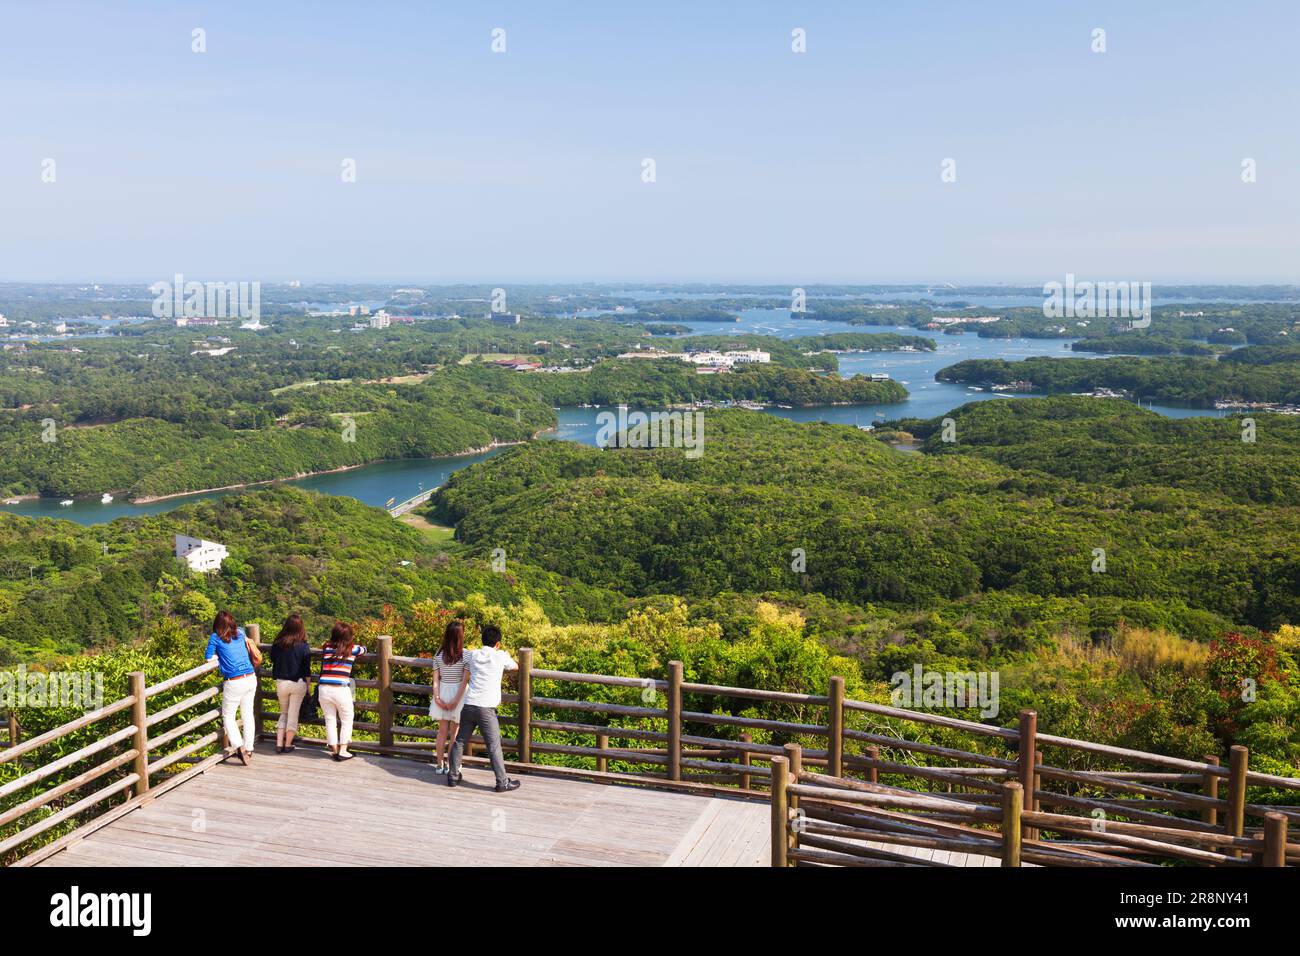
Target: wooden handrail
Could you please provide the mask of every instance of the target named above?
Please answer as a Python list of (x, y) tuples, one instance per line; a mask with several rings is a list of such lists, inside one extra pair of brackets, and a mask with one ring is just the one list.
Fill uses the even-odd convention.
[[(630, 779), (689, 790), (708, 780), (752, 794), (761, 787), (775, 807), (818, 818), (801, 840), (783, 820), (783, 838), (773, 843), (773, 861), (901, 865), (908, 859), (886, 849), (863, 853), (854, 834), (869, 829), (873, 843), (989, 850), (1007, 860), (1048, 865), (1144, 865), (1142, 858), (1163, 857), (1220, 865), (1300, 862), (1300, 845), (1286, 843), (1287, 821), (1300, 821), (1300, 807), (1276, 807), (1247, 800), (1250, 785), (1300, 790), (1300, 779), (1250, 771), (1245, 748), (1234, 747), (1227, 766), (1040, 733), (1033, 711), (1023, 712), (1015, 729), (847, 698), (843, 678), (831, 677), (823, 695), (688, 682), (682, 663), (669, 662), (666, 679), (569, 672), (535, 667), (532, 648), (519, 649), (518, 694), (503, 694), (502, 724), (518, 729), (503, 745), (525, 764), (561, 759), (585, 761), (595, 779)], [(155, 778), (178, 765), (212, 766), (200, 754), (221, 743), (220, 710), (204, 704), (221, 693), (211, 685), (149, 714), (149, 701), (217, 670), (211, 660), (150, 686), (140, 673), (130, 675), (131, 693), (116, 702), (0, 751), (0, 763), (11, 761), (129, 710), (130, 724), (0, 786), (1, 799), (97, 757), (97, 763), (0, 814), (4, 827), (119, 770), (132, 771), (0, 843), (5, 852), (130, 788), (144, 796)], [(429, 669), (433, 658), (395, 655), (388, 635), (356, 663), (374, 667), (373, 676), (355, 680), (367, 694), (356, 709), (374, 717), (353, 727), (378, 739), (357, 742), (358, 748), (391, 755), (426, 755), (437, 730), (401, 719), (426, 714), (405, 695), (428, 697), (432, 686), (395, 680), (396, 668)], [(893, 735), (866, 716), (957, 731), (994, 742), (987, 754)], [(709, 697), (789, 707), (814, 708), (814, 714), (791, 720), (685, 708)], [(555, 697), (538, 692), (537, 682), (641, 691), (640, 703)], [(1100, 756), (1166, 770), (1073, 769), (1044, 762), (1043, 749)], [(1091, 817), (1041, 810), (1043, 805), (1107, 813), (1105, 833), (1098, 833)], [(258, 726), (280, 715), (263, 709), (265, 669), (258, 672)], [(1006, 825), (1009, 813), (1017, 817), (1015, 842), (983, 827)], [(735, 728), (737, 741), (705, 728)], [(592, 716), (585, 719), (555, 718), (566, 710)], [(1040, 840), (1039, 829), (1058, 836)], [(611, 774), (611, 760), (625, 769)]]
[(153, 697), (173, 689), (196, 678), (217, 670), (218, 666), (217, 659), (213, 659), (155, 685), (149, 686), (146, 690), (146, 697)]
[(131, 708), (135, 702), (135, 698), (129, 695), (115, 702), (88, 713), (83, 716), (0, 752), (0, 764), (6, 763), (59, 739), (115, 714), (120, 713)]

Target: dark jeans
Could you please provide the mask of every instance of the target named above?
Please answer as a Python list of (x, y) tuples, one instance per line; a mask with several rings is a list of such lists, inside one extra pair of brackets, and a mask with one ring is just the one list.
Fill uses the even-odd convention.
[(481, 734), (489, 751), (491, 763), (498, 785), (504, 785), (508, 780), (505, 769), (496, 709), (465, 704), (462, 709), (458, 733), (449, 758), (449, 773), (459, 776), (464, 749), (477, 728)]

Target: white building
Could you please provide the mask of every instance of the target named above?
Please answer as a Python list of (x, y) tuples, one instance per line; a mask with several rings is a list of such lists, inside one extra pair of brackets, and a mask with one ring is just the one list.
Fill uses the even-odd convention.
[(740, 364), (770, 363), (770, 353), (759, 350), (731, 350), (726, 352), (710, 351), (693, 352), (682, 355), (682, 360), (702, 366), (728, 368)]
[(0, 314), (0, 328), (8, 327), (8, 321), (6, 317), (2, 314)]
[(201, 572), (209, 572), (219, 570), (223, 561), (228, 555), (227, 548), (222, 544), (178, 534), (175, 537), (175, 556), (186, 561), (192, 571)]
[(770, 363), (770, 353), (755, 349), (753, 350), (731, 350), (726, 352), (725, 356), (732, 361), (733, 364), (751, 364), (756, 363), (763, 364)]
[(370, 327), (374, 329), (385, 329), (391, 327), (391, 316), (382, 309), (370, 318), (369, 323)]

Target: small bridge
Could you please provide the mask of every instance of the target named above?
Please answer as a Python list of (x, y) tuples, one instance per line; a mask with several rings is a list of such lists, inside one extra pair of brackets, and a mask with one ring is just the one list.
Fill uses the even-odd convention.
[(439, 490), (435, 488), (430, 490), (424, 491), (392, 506), (387, 509), (392, 517), (399, 517), (426, 502)]
[[(17, 716), (9, 714), (10, 746), (0, 752), (0, 859), (17, 866), (394, 864), (399, 865), (1152, 866), (1173, 861), (1219, 867), (1300, 865), (1300, 842), (1288, 841), (1288, 828), (1300, 824), (1299, 779), (1251, 771), (1246, 747), (1232, 746), (1226, 767), (1213, 755), (1200, 762), (1038, 732), (1036, 714), (1024, 710), (1013, 728), (845, 698), (844, 679), (832, 677), (824, 695), (687, 682), (680, 662), (670, 662), (666, 679), (566, 672), (535, 668), (532, 649), (520, 648), (515, 692), (503, 695), (502, 722), (511, 773), (524, 777), (522, 790), (496, 795), (484, 757), (469, 754), (464, 786), (449, 789), (428, 763), (435, 730), (427, 724), (429, 658), (397, 656), (388, 637), (380, 637), (376, 653), (360, 657), (356, 724), (358, 759), (339, 764), (327, 758), (318, 739), (300, 737), (296, 752), (280, 756), (263, 742), (250, 768), (226, 759), (213, 662), (148, 686), (143, 673), (131, 673), (129, 694), (112, 704), (24, 740)], [(273, 738), (274, 692), (261, 674), (256, 719), (262, 739)]]

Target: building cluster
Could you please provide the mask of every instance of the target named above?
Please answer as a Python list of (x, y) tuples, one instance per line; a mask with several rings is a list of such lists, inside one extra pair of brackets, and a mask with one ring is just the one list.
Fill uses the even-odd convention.
[(500, 367), (523, 372), (536, 371), (542, 368), (541, 363), (530, 359), (514, 358), (506, 358), (492, 361), (490, 364)]
[(965, 324), (992, 324), (1001, 320), (1002, 316), (933, 316), (931, 322), (926, 325), (927, 328), (941, 328), (948, 325)]
[(706, 374), (729, 370), (737, 365), (762, 364), (770, 363), (771, 357), (769, 352), (756, 349), (744, 349), (723, 351), (709, 350), (670, 352), (654, 348), (643, 350), (631, 351), (618, 355), (619, 359), (675, 359), (695, 365), (699, 374)]

